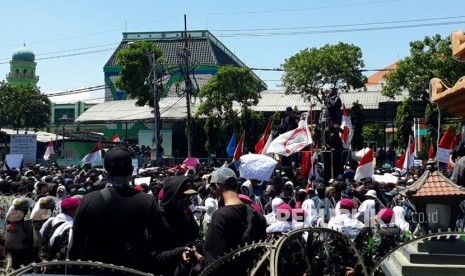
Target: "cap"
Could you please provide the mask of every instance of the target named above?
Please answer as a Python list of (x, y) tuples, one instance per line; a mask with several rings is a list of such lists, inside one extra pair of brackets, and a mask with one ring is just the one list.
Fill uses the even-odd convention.
[(61, 209), (64, 211), (71, 211), (77, 209), (78, 206), (80, 202), (80, 199), (75, 197), (68, 197), (70, 198), (66, 198), (61, 201)]
[(108, 174), (112, 176), (129, 176), (132, 174), (133, 170), (132, 160), (131, 156), (129, 152), (123, 149), (119, 148), (113, 148), (105, 153), (104, 162), (104, 167)]
[(65, 186), (61, 185), (57, 188), (57, 191), (64, 191), (62, 192), (66, 191), (66, 190)]
[(340, 208), (343, 209), (351, 210), (355, 208), (355, 206), (353, 202), (350, 199), (346, 198), (345, 198), (340, 201)]
[(394, 211), (390, 208), (385, 208), (383, 209), (382, 209), (378, 212), (377, 217), (383, 221), (385, 223), (390, 223), (392, 218), (394, 215)]
[(236, 175), (232, 169), (222, 167), (213, 172), (211, 183), (216, 183), (216, 184), (228, 186), (232, 188), (237, 188), (237, 182)]
[(286, 111), (289, 112), (293, 111), (293, 108), (289, 106), (287, 108), (286, 106)]
[(196, 193), (198, 192), (194, 189), (193, 184), (191, 180), (188, 180), (183, 183), (184, 188), (183, 188), (184, 190), (183, 194), (188, 195), (198, 194)]
[(374, 197), (372, 198), (377, 198), (377, 194), (375, 190), (368, 190), (366, 194), (365, 195), (365, 196)]

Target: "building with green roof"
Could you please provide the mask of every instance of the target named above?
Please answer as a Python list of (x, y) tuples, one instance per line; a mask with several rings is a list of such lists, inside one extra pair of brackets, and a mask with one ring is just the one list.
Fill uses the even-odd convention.
[(36, 74), (36, 68), (35, 55), (32, 51), (28, 49), (24, 45), (13, 53), (12, 58), (10, 62), (10, 71), (6, 77), (9, 84), (13, 86), (29, 86), (36, 87), (38, 82), (39, 78)]
[[(164, 70), (166, 75), (163, 80), (165, 89), (161, 97), (161, 102), (170, 97), (181, 97), (185, 86), (182, 74), (183, 67), (181, 53), (184, 46), (184, 31), (171, 31), (169, 32), (129, 32), (123, 33), (123, 39), (104, 66), (105, 94), (105, 102), (114, 101), (128, 100), (127, 94), (116, 87), (115, 82), (123, 68), (115, 62), (119, 51), (128, 47), (131, 42), (144, 41), (153, 41), (163, 52), (163, 63), (159, 65), (170, 70)], [(205, 30), (187, 31), (188, 41), (190, 78), (193, 84), (193, 94), (197, 93), (205, 83), (213, 77), (221, 67), (229, 65), (241, 67), (248, 67), (212, 34)], [(128, 116), (123, 117), (107, 123), (104, 133), (106, 137), (111, 137), (116, 133), (123, 138), (133, 138), (137, 139), (141, 137), (141, 133), (152, 134), (154, 125), (153, 120), (148, 120), (135, 121)], [(162, 113), (162, 136), (165, 135), (165, 139), (183, 141), (185, 124), (184, 120), (167, 120)], [(253, 73), (261, 84), (261, 90), (266, 90), (267, 86), (258, 76)], [(180, 149), (180, 154), (184, 154), (184, 149)], [(108, 110), (109, 114), (116, 110)]]

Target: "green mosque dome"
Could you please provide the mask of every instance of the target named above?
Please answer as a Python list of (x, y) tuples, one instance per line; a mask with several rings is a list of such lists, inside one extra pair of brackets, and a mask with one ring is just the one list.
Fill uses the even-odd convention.
[(13, 53), (12, 58), (13, 61), (19, 61), (34, 62), (35, 60), (35, 54), (24, 46), (20, 48)]

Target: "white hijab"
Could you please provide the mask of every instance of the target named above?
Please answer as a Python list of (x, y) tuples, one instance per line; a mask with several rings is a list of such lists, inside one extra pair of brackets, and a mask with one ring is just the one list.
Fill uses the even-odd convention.
[(395, 206), (393, 209), (394, 215), (395, 213), (395, 218), (394, 222), (396, 226), (400, 228), (402, 232), (408, 232), (409, 230), (409, 223), (405, 221), (404, 209), (400, 206)]

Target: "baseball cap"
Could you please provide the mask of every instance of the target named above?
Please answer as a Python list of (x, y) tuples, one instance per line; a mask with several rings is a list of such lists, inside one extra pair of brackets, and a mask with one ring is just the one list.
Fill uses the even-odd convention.
[(186, 181), (185, 182), (184, 186), (184, 190), (183, 194), (188, 195), (192, 195), (197, 194), (197, 191), (194, 189), (193, 184), (190, 180)]
[(237, 182), (236, 175), (233, 170), (225, 167), (222, 167), (213, 172), (211, 183), (216, 183), (216, 184), (228, 186), (232, 188), (237, 188)]
[(104, 162), (104, 167), (108, 174), (112, 176), (129, 176), (132, 174), (133, 170), (132, 162), (132, 158), (129, 152), (123, 149), (119, 148), (113, 148), (105, 153)]

